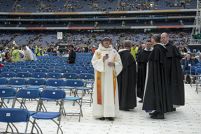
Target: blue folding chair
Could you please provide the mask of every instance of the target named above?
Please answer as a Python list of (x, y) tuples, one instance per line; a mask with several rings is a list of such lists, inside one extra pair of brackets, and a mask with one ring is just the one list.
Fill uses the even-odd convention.
[[(0, 111), (0, 122), (7, 123), (7, 126), (5, 132), (0, 132), (1, 133), (8, 133), (8, 130), (10, 127), (11, 133), (20, 133), (16, 126), (15, 127), (14, 123), (25, 122), (26, 122), (26, 127), (24, 132), (22, 133), (27, 133), (28, 125), (30, 116), (28, 111), (25, 109), (9, 108), (1, 108)], [(15, 132), (14, 130), (15, 128)]]
[[(26, 101), (29, 100), (35, 100), (37, 101), (40, 97), (40, 90), (38, 89), (32, 88), (28, 88), (26, 89), (22, 89), (18, 90), (16, 94), (16, 98), (14, 100), (12, 108), (13, 106), (13, 108), (16, 107), (16, 103), (17, 101), (20, 105), (20, 107), (18, 108), (25, 109), (29, 110), (26, 105)], [(36, 113), (34, 109), (34, 111), (32, 110), (33, 111), (29, 111), (30, 115), (32, 115)]]
[(84, 84), (84, 87), (80, 87), (76, 89), (79, 90), (84, 90), (84, 92), (82, 97), (84, 97), (84, 96), (87, 91), (89, 95), (90, 93), (90, 99), (82, 99), (86, 101), (83, 101), (83, 103), (90, 103), (90, 107), (93, 101), (93, 96), (92, 98), (93, 93), (93, 89), (94, 79), (94, 75), (93, 74), (85, 73), (84, 73), (79, 75), (79, 79), (83, 80)]
[(27, 80), (27, 87), (30, 88), (35, 88), (39, 89), (40, 88), (44, 88), (44, 87), (46, 84), (46, 80), (41, 78), (37, 79), (38, 78), (33, 79), (35, 78), (30, 78), (32, 79)]
[(62, 74), (60, 73), (50, 72), (52, 73), (47, 73), (47, 78), (51, 78), (58, 79), (62, 78)]
[(16, 94), (16, 90), (12, 88), (5, 88), (1, 87), (0, 90), (0, 108), (3, 107), (7, 108), (8, 107), (5, 101), (5, 99), (10, 99), (8, 100), (13, 99), (14, 99)]
[(35, 72), (45, 72), (46, 74), (47, 70), (48, 69), (43, 68), (42, 68), (35, 69)]
[(47, 77), (46, 73), (42, 72), (34, 72), (33, 74), (32, 72), (32, 77), (35, 78), (46, 78)]
[(89, 73), (82, 73), (79, 75), (79, 79), (88, 80), (93, 80), (94, 79), (94, 75)]
[[(65, 93), (63, 90), (44, 90), (41, 92), (41, 96), (38, 102), (37, 111), (36, 113), (32, 115), (32, 116), (34, 120), (32, 126), (31, 133), (33, 133), (35, 127), (36, 131), (38, 128), (39, 130), (42, 134), (42, 131), (38, 124), (37, 125), (36, 120), (52, 120), (57, 126), (57, 133), (58, 133), (60, 129), (60, 132), (63, 133), (63, 132), (60, 126), (61, 118), (61, 116), (64, 110), (63, 107), (64, 103)], [(54, 101), (52, 102), (57, 102), (57, 105), (59, 105), (59, 111), (57, 112), (42, 112), (42, 106), (44, 106), (44, 101), (48, 101), (49, 102)], [(57, 121), (55, 120), (56, 118), (57, 120)], [(39, 127), (36, 127), (37, 126)]]
[(4, 72), (0, 74), (1, 77), (9, 78), (17, 76), (16, 75), (16, 74), (12, 72)]
[(58, 89), (64, 86), (65, 82), (63, 79), (50, 79), (46, 81), (46, 88), (48, 89), (53, 88), (57, 88)]
[(83, 87), (84, 85), (84, 83), (82, 81), (78, 80), (67, 80), (65, 84), (66, 87), (73, 87), (74, 90), (75, 88), (74, 95), (75, 96), (67, 96), (65, 99), (65, 101), (70, 101), (74, 102), (73, 104), (74, 106), (76, 102), (79, 106), (79, 110), (80, 109), (78, 113), (65, 113), (65, 115), (70, 116), (79, 116), (79, 122), (82, 116), (83, 116), (82, 107), (82, 97), (79, 97), (77, 92), (79, 87)]
[(24, 72), (31, 73), (35, 70), (31, 68), (24, 68), (20, 70), (22, 71), (20, 72)]
[(31, 76), (31, 74), (27, 72), (20, 72), (16, 74), (16, 77), (25, 78), (27, 78)]
[(2, 87), (9, 86), (7, 85), (8, 83), (8, 79), (4, 78), (0, 78), (0, 86)]
[(61, 69), (49, 69), (48, 72), (57, 73), (62, 73), (65, 72)]
[(11, 78), (10, 80), (9, 78), (8, 85), (10, 86), (17, 89), (21, 88), (25, 88), (26, 86), (26, 80), (25, 79), (17, 78)]
[(64, 76), (64, 78), (69, 79), (77, 79), (78, 77), (76, 73), (65, 73)]

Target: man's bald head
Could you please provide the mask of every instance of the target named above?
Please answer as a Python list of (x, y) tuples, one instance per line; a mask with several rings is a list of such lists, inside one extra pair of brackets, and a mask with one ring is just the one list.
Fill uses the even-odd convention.
[(164, 33), (161, 34), (161, 43), (165, 44), (166, 45), (169, 41), (169, 35), (168, 34), (164, 32)]

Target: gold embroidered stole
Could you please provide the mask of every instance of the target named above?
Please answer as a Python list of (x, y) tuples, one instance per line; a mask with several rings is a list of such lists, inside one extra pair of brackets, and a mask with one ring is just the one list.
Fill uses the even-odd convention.
[[(97, 103), (101, 105), (102, 103), (102, 81), (101, 72), (97, 71), (96, 72), (96, 78), (97, 82), (96, 80), (97, 95)], [(116, 79), (115, 71), (113, 71), (113, 84), (114, 98), (114, 103), (115, 103), (116, 89), (117, 80)], [(100, 59), (101, 58), (100, 53), (97, 53), (96, 57), (98, 58), (96, 59)]]

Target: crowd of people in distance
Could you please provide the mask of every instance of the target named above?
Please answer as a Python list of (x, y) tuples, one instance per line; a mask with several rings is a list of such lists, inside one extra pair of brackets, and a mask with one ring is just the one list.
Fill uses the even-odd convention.
[[(124, 40), (131, 40), (134, 44), (139, 45), (147, 41), (145, 40), (149, 39), (152, 34), (158, 34), (153, 32), (149, 32), (147, 33), (141, 32), (140, 33), (134, 32), (105, 32), (86, 32), (79, 31), (81, 32), (69, 33), (71, 32), (65, 33), (64, 31), (63, 35), (63, 39), (62, 40), (58, 40), (57, 38), (57, 34), (55, 33), (27, 33), (29, 32), (23, 33), (10, 33), (8, 32), (4, 33), (0, 33), (0, 45), (6, 46), (10, 44), (14, 40), (17, 44), (24, 45), (34, 46), (38, 45), (43, 47), (48, 47), (54, 45), (65, 44), (69, 45), (74, 44), (74, 46), (79, 48), (79, 49), (84, 46), (85, 47), (90, 47), (88, 48), (95, 46), (97, 47), (97, 42), (101, 42), (99, 41), (104, 37), (109, 37), (113, 40), (113, 44), (117, 47), (119, 43), (123, 41)], [(191, 38), (190, 32), (186, 32), (183, 31), (179, 32), (170, 32), (169, 35), (171, 39), (171, 40), (176, 46), (185, 47), (189, 44), (190, 36)]]
[[(119, 1), (113, 0), (104, 0), (100, 1), (96, 0), (85, 0), (81, 1), (77, 0), (49, 0), (45, 1), (35, 0), (27, 2), (26, 0), (8, 0), (7, 4), (0, 1), (0, 7), (1, 7), (0, 11), (19, 12), (19, 11), (24, 12), (73, 12), (94, 11), (126, 11), (147, 10), (168, 9), (173, 9), (177, 8), (184, 9), (192, 8), (196, 8), (196, 1), (194, 0), (171, 0), (173, 1), (165, 0), (145, 0), (141, 1), (135, 0), (117, 0)], [(33, 6), (27, 6), (28, 4)]]
[(0, 62), (11, 62), (28, 61), (33, 61), (37, 60), (36, 54), (37, 54), (41, 53), (37, 51), (40, 51), (38, 47), (36, 51), (33, 51), (33, 50), (29, 48), (30, 47), (25, 45), (21, 46), (18, 46), (14, 41), (12, 46), (2, 47), (0, 47)]
[(63, 48), (58, 47), (60, 46), (51, 45), (47, 47), (43, 47), (39, 45), (31, 46), (27, 45), (23, 45), (21, 46), (17, 45), (15, 41), (13, 41), (13, 44), (2, 47), (0, 47), (0, 62), (2, 63), (7, 62), (11, 62), (30, 61), (36, 61), (38, 56), (43, 56), (47, 55), (58, 56), (66, 57), (68, 60), (66, 61), (70, 64), (74, 64), (76, 59), (76, 52), (81, 53), (91, 52), (94, 51), (93, 48), (89, 50), (89, 48), (87, 47), (75, 47), (72, 45), (67, 45)]
[(119, 110), (129, 111), (134, 109), (137, 105), (137, 97), (142, 98), (139, 102), (143, 103), (142, 109), (149, 113), (151, 119), (165, 119), (165, 113), (177, 111), (176, 110), (177, 107), (185, 105), (185, 98), (183, 77), (183, 73), (181, 63), (182, 56), (178, 48), (169, 40), (169, 36), (167, 33), (163, 33), (160, 35), (152, 35), (151, 38), (138, 48), (136, 47), (132, 47), (133, 45), (132, 41), (128, 40), (124, 40), (120, 45), (116, 51), (112, 45), (112, 40), (108, 37), (103, 38), (98, 48), (95, 52), (92, 59), (92, 64), (94, 68), (95, 72), (94, 94), (93, 109), (93, 113), (94, 117), (103, 120), (107, 119), (113, 121), (118, 115)]

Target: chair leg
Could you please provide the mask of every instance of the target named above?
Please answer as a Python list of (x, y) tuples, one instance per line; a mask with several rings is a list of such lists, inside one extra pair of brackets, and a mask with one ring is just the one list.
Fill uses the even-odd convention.
[(59, 133), (59, 129), (62, 134), (63, 134), (63, 130), (62, 130), (60, 125), (61, 119), (61, 115), (58, 119), (58, 124), (55, 120), (51, 120), (57, 125), (58, 129), (57, 127), (57, 134)]
[(196, 91), (198, 95), (198, 82), (196, 82)]
[(27, 134), (28, 126), (29, 122), (26, 123), (25, 134)]
[(7, 126), (5, 132), (8, 133), (9, 123), (7, 123)]
[(19, 132), (16, 126), (12, 123), (11, 124), (15, 129), (18, 134), (19, 134)]
[[(37, 134), (41, 133), (40, 132), (39, 133), (40, 129), (37, 123), (34, 124), (35, 125), (34, 128), (36, 129), (37, 133)], [(33, 128), (33, 123), (31, 120), (30, 122), (32, 125)], [(31, 133), (33, 133), (32, 131)]]
[(34, 121), (32, 123), (31, 134), (32, 134), (35, 127), (35, 118)]

